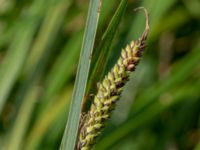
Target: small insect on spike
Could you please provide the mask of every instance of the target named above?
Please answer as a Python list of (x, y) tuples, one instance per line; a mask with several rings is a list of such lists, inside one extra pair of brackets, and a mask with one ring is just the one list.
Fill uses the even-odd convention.
[(95, 143), (96, 137), (100, 136), (101, 130), (105, 125), (105, 122), (110, 118), (112, 110), (115, 108), (116, 101), (120, 99), (119, 98), (124, 86), (128, 80), (130, 75), (130, 73), (134, 71), (142, 56), (142, 53), (145, 47), (147, 37), (149, 30), (149, 22), (147, 10), (143, 7), (139, 7), (134, 10), (142, 10), (145, 12), (146, 20), (146, 26), (144, 31), (142, 35), (139, 39), (135, 41), (131, 41), (126, 47), (127, 48), (122, 49), (121, 54), (119, 58), (116, 63), (108, 74), (104, 77), (103, 81), (99, 82), (98, 90), (89, 110), (84, 121), (80, 127), (79, 138), (77, 142), (77, 150), (91, 150), (92, 145)]

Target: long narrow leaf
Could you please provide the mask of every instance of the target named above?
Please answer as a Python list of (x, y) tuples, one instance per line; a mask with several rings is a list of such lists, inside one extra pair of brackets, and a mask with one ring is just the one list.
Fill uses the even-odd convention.
[(32, 113), (38, 97), (39, 89), (37, 86), (33, 86), (33, 88), (26, 94), (24, 103), (23, 103), (21, 107), (24, 109), (20, 109), (20, 110), (15, 122), (15, 126), (14, 126), (9, 138), (7, 150), (20, 150), (22, 147), (22, 142), (24, 138), (27, 129), (28, 129), (27, 127), (30, 121)]
[(75, 147), (78, 130), (79, 121), (81, 110), (81, 106), (85, 91), (88, 77), (91, 60), (90, 56), (91, 56), (93, 49), (95, 38), (97, 26), (98, 23), (101, 4), (101, 0), (91, 0), (90, 3), (87, 21), (86, 23), (86, 27), (84, 35), (83, 43), (81, 51), (80, 59), (77, 74), (72, 101), (70, 108), (69, 116), (67, 124), (62, 141), (60, 149), (65, 150), (73, 150)]
[(129, 0), (122, 0), (111, 21), (103, 36), (101, 41), (96, 51), (95, 50), (94, 58), (92, 62), (93, 65), (91, 70), (92, 70), (86, 95), (89, 93), (93, 86), (94, 87), (95, 87), (95, 83), (101, 79), (105, 71), (106, 65), (108, 61), (109, 56), (112, 49), (111, 48), (111, 44), (112, 42), (118, 27), (122, 17), (125, 11), (127, 5), (127, 1)]
[(35, 41), (31, 50), (31, 52), (28, 58), (28, 61), (26, 66), (25, 67), (25, 73), (32, 73), (37, 65), (37, 64), (42, 58), (43, 55), (48, 55), (44, 53), (46, 52), (46, 50), (50, 47), (55, 39), (58, 32), (61, 26), (64, 19), (65, 13), (68, 8), (71, 4), (72, 1), (66, 0), (58, 0), (54, 6), (54, 7), (48, 10), (46, 15), (45, 16), (44, 20), (39, 32), (38, 36)]
[[(12, 43), (9, 48), (7, 54), (7, 55), (3, 63), (0, 67), (0, 112), (1, 114), (5, 101), (6, 101), (13, 86), (21, 71), (27, 56), (31, 42), (32, 42), (33, 38), (41, 18), (37, 17), (45, 13), (45, 10), (50, 7), (48, 6), (51, 4), (45, 4), (45, 0), (36, 0), (27, 12), (31, 16), (30, 19), (28, 19), (21, 17), (19, 22), (17, 22), (16, 27), (17, 25), (18, 29), (15, 33)], [(45, 9), (43, 9), (43, 5), (44, 6), (46, 5)]]
[(9, 95), (9, 93), (15, 82), (19, 74), (27, 55), (31, 40), (32, 40), (34, 32), (33, 31), (35, 27), (34, 23), (30, 25), (34, 28), (31, 28), (31, 29), (27, 26), (22, 29), (19, 29), (16, 34), (13, 42), (10, 48), (5, 61), (1, 68), (0, 73), (1, 71), (0, 78), (0, 114), (2, 111), (3, 107), (6, 100)]
[[(24, 143), (25, 143), (25, 149), (34, 150), (39, 149), (39, 145), (40, 145), (42, 140), (45, 136), (50, 127), (51, 129), (53, 125), (54, 127), (57, 121), (58, 123), (58, 119), (60, 119), (60, 116), (64, 116), (64, 113), (68, 112), (68, 111), (70, 100), (72, 93), (72, 86), (69, 86), (65, 91), (64, 95), (63, 95), (55, 100), (57, 101), (45, 108), (45, 109), (40, 115), (37, 120), (37, 121), (33, 126), (27, 137), (27, 138)], [(41, 134), (38, 134), (39, 133)]]

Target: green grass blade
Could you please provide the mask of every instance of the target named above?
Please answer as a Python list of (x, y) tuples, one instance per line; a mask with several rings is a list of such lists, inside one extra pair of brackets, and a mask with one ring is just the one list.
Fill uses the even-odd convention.
[[(64, 19), (64, 14), (62, 17), (62, 15), (66, 10), (70, 4), (65, 2), (67, 0), (60, 0), (52, 7), (48, 7), (49, 9), (47, 14), (44, 14), (45, 19), (44, 19), (40, 33), (37, 39), (40, 39), (34, 43), (33, 48), (33, 53), (38, 52), (42, 52), (37, 55), (38, 57), (34, 60), (36, 61), (30, 61), (34, 59), (32, 59), (28, 60), (33, 63), (28, 63), (29, 67), (30, 67), (28, 72), (25, 73), (29, 74), (34, 73), (34, 79), (31, 80), (31, 85), (30, 82), (27, 83), (26, 90), (20, 90), (18, 91), (19, 95), (25, 95), (25, 96), (24, 98), (23, 96), (19, 98), (17, 98), (17, 101), (21, 100), (21, 98), (23, 98), (23, 101), (18, 114), (17, 115), (17, 120), (15, 121), (13, 130), (11, 133), (11, 137), (9, 141), (9, 145), (8, 149), (16, 149), (14, 150), (21, 149), (20, 145), (22, 142), (25, 134), (28, 128), (30, 122), (31, 116), (32, 115), (34, 110), (35, 104), (33, 101), (37, 101), (38, 97), (32, 95), (32, 91), (39, 86), (39, 82), (35, 83), (39, 78), (37, 74), (36, 76), (35, 70), (35, 66), (39, 65), (40, 61), (37, 59), (41, 59), (40, 58), (43, 53), (42, 53), (53, 38), (54, 38)], [(29, 96), (26, 96), (29, 92), (32, 97), (29, 100)], [(30, 27), (30, 30), (32, 26), (27, 26), (27, 31)], [(24, 50), (24, 47), (20, 49)], [(29, 75), (25, 77), (29, 78)], [(26, 116), (22, 115), (26, 113)], [(42, 136), (42, 133), (38, 135)], [(45, 26), (49, 26), (47, 27), (45, 29)], [(30, 108), (28, 109), (23, 109), (25, 108)], [(50, 41), (49, 37), (51, 37)], [(16, 64), (15, 65), (12, 64), (14, 67)], [(23, 35), (21, 32), (20, 35), (22, 34)]]
[(7, 150), (20, 150), (22, 147), (22, 142), (24, 138), (27, 129), (28, 129), (27, 127), (30, 121), (33, 110), (35, 105), (37, 101), (37, 99), (39, 95), (39, 88), (37, 86), (33, 86), (33, 88), (26, 94), (24, 103), (23, 103), (19, 112), (16, 119), (15, 124), (11, 133), (10, 136), (8, 145)]
[(90, 3), (87, 21), (86, 23), (86, 27), (84, 35), (83, 43), (81, 51), (80, 59), (75, 84), (74, 91), (70, 108), (69, 116), (66, 128), (63, 137), (60, 149), (65, 150), (73, 150), (75, 147), (78, 130), (79, 121), (81, 110), (81, 106), (85, 91), (88, 77), (91, 60), (91, 56), (93, 49), (95, 38), (99, 17), (101, 1), (97, 0), (91, 0)]
[[(70, 100), (72, 93), (72, 86), (69, 86), (65, 91), (64, 95), (56, 99), (56, 101), (44, 109), (44, 111), (40, 113), (40, 115), (33, 126), (26, 139), (24, 143), (25, 143), (25, 149), (33, 150), (38, 149), (39, 149), (39, 145), (40, 145), (43, 138), (47, 138), (45, 136), (48, 130), (57, 123), (59, 118), (60, 120), (60, 116), (64, 116), (68, 111)], [(39, 133), (41, 134), (38, 134)]]
[(31, 28), (30, 30), (29, 26), (25, 26), (24, 28), (20, 29), (19, 28), (17, 32), (15, 35), (14, 40), (10, 48), (5, 61), (4, 60), (4, 64), (2, 64), (0, 72), (0, 113), (1, 113), (5, 102), (13, 85), (15, 82), (26, 58), (29, 47), (33, 37), (34, 32), (33, 31), (35, 27), (34, 23), (30, 25), (34, 28)]
[(54, 7), (50, 8), (45, 16), (37, 38), (36, 39), (31, 50), (31, 52), (27, 60), (28, 60), (27, 64), (24, 69), (25, 73), (29, 73), (34, 72), (34, 69), (32, 68), (35, 68), (37, 63), (41, 60), (43, 55), (45, 55), (46, 50), (50, 47), (55, 39), (58, 32), (63, 22), (65, 14), (66, 11), (71, 4), (72, 1), (65, 2), (67, 1), (65, 0), (58, 0), (54, 5)]
[[(46, 4), (44, 0), (35, 0), (34, 2), (26, 13), (30, 16), (28, 19), (21, 16), (20, 17), (19, 21), (15, 24), (17, 27), (17, 31), (16, 29), (15, 34), (11, 44), (8, 50), (7, 55), (3, 63), (0, 67), (0, 113), (1, 113), (5, 102), (8, 97), (11, 90), (13, 86), (19, 75), (27, 56), (29, 49), (30, 46), (39, 23), (42, 17), (38, 17), (38, 16), (42, 16), (45, 12), (48, 7), (49, 9), (50, 3)], [(44, 10), (44, 6), (46, 6), (45, 8)]]
[(86, 95), (93, 88), (91, 87), (95, 87), (95, 84), (101, 79), (104, 74), (106, 66), (107, 63), (110, 56), (110, 52), (112, 51), (111, 47), (112, 43), (114, 37), (120, 22), (123, 15), (125, 11), (127, 4), (127, 0), (122, 0), (112, 19), (109, 24), (108, 28), (106, 30), (98, 47), (96, 51), (95, 50), (94, 58), (92, 62), (92, 64), (95, 64), (91, 67), (92, 72), (90, 78), (88, 87)]

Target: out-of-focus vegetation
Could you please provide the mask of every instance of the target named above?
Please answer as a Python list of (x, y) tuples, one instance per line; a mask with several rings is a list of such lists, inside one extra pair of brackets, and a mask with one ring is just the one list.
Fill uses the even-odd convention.
[[(129, 0), (124, 14), (117, 29), (113, 40), (109, 45), (112, 49), (109, 60), (107, 64), (107, 71), (111, 68), (120, 54), (120, 50), (132, 39), (137, 39), (143, 31), (145, 19), (143, 13), (133, 12), (133, 9), (140, 6), (146, 7), (150, 15), (150, 32), (147, 47), (141, 62), (131, 78), (125, 89), (113, 115), (94, 149), (99, 150), (113, 149), (114, 150), (145, 150), (149, 149), (156, 150), (200, 149), (200, 51), (200, 0)], [(65, 126), (67, 121), (67, 117), (78, 63), (88, 9), (89, 4), (89, 0), (31, 0), (27, 1), (23, 0), (0, 0), (0, 149), (5, 150), (52, 150), (59, 149)], [(102, 6), (94, 49), (94, 53), (98, 48), (103, 35), (109, 25), (109, 23), (120, 2), (115, 0), (102, 0)], [(92, 62), (93, 64), (97, 58), (95, 56)]]

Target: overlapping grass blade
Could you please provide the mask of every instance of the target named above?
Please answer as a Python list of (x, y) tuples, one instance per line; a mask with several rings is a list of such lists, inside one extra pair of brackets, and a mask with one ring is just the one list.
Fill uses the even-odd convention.
[(93, 49), (95, 38), (99, 16), (101, 5), (101, 1), (97, 0), (91, 0), (90, 3), (86, 25), (82, 47), (81, 52), (79, 64), (75, 84), (74, 91), (70, 108), (69, 116), (65, 131), (63, 137), (60, 149), (63, 150), (71, 150), (75, 148), (77, 134), (78, 132), (79, 121), (81, 113), (81, 106), (84, 96), (87, 82), (89, 71), (91, 60), (91, 56)]
[(31, 17), (28, 19), (22, 17), (18, 23), (15, 25), (18, 27), (18, 31), (17, 29), (11, 45), (10, 46), (8, 50), (7, 55), (0, 69), (0, 114), (2, 110), (5, 102), (8, 97), (11, 90), (19, 75), (27, 56), (30, 46), (39, 23), (41, 18), (37, 15), (42, 15), (49, 6), (50, 5), (46, 5), (45, 9), (43, 9), (43, 6), (45, 6), (45, 1), (43, 0), (39, 0), (34, 2), (31, 6), (29, 11), (27, 12)]
[(32, 47), (31, 52), (27, 60), (28, 60), (26, 67), (25, 65), (24, 73), (26, 74), (28, 73), (29, 74), (33, 72), (37, 65), (45, 54), (46, 50), (48, 50), (52, 44), (55, 39), (58, 32), (63, 22), (64, 18), (65, 15), (64, 15), (69, 6), (71, 5), (72, 1), (66, 0), (58, 0), (54, 5), (53, 7), (49, 8), (49, 9), (46, 14), (39, 32), (37, 37), (34, 42)]
[[(67, 111), (68, 112), (70, 100), (72, 93), (72, 86), (69, 86), (61, 97), (57, 98), (56, 101), (47, 107), (45, 109), (40, 115), (36, 122), (33, 126), (32, 129), (28, 135), (25, 143), (26, 143), (24, 147), (26, 148), (24, 149), (34, 150), (39, 148), (42, 140), (45, 136), (50, 127), (52, 128), (60, 118), (60, 116), (66, 116)], [(41, 134), (38, 134), (39, 133)]]
[(15, 33), (14, 41), (13, 41), (6, 58), (3, 64), (0, 69), (0, 96), (0, 113), (1, 113), (5, 102), (9, 95), (9, 93), (11, 90), (19, 74), (27, 55), (29, 47), (33, 37), (34, 32), (36, 28), (36, 26), (34, 22), (31, 22), (30, 26), (32, 26), (30, 29), (29, 26), (25, 26), (24, 28), (20, 29), (18, 29), (17, 33)]
[(107, 63), (110, 56), (110, 52), (113, 50), (111, 48), (112, 44), (111, 44), (113, 40), (118, 27), (122, 17), (125, 11), (127, 4), (127, 0), (121, 0), (121, 3), (120, 3), (118, 8), (113, 16), (112, 20), (110, 21), (109, 25), (106, 30), (98, 46), (96, 52), (95, 50), (94, 57), (92, 62), (91, 71), (92, 71), (91, 74), (90, 78), (86, 95), (88, 95), (92, 88), (96, 86), (95, 84), (101, 79), (104, 74)]
[[(39, 85), (39, 82), (35, 82), (40, 79), (37, 72), (37, 76), (35, 71), (37, 67), (41, 63), (40, 59), (43, 57), (45, 49), (50, 45), (50, 41), (55, 38), (56, 34), (62, 23), (63, 19), (64, 19), (63, 14), (66, 10), (69, 4), (70, 3), (65, 3), (68, 5), (64, 5), (65, 0), (61, 0), (55, 4), (54, 7), (50, 7), (50, 8), (45, 15), (44, 13), (45, 17), (40, 33), (36, 39), (37, 39), (35, 43), (33, 45), (31, 59), (28, 59), (28, 64), (27, 62), (28, 70), (27, 67), (24, 71), (24, 73), (28, 75), (25, 77), (29, 79), (31, 76), (35, 76), (31, 79), (30, 83), (28, 79), (28, 81), (25, 86), (27, 87), (26, 90), (19, 90), (19, 96), (21, 93), (26, 96), (24, 97), (18, 114), (14, 124), (13, 129), (10, 136), (12, 137), (8, 142), (10, 147), (8, 148), (11, 149), (21, 149), (20, 146), (24, 138), (24, 136), (28, 128), (30, 121), (30, 119), (36, 103), (39, 97), (38, 97), (36, 92), (32, 94), (32, 91), (36, 91), (33, 89), (38, 89)], [(28, 108), (30, 109), (24, 109), (24, 107)], [(25, 116), (21, 114), (26, 114), (26, 116)], [(40, 136), (44, 136), (41, 133)], [(50, 37), (51, 39), (48, 38)], [(26, 111), (28, 112), (23, 112)], [(24, 113), (19, 113), (22, 112)]]
[(34, 107), (38, 98), (39, 92), (39, 88), (37, 86), (33, 86), (29, 92), (25, 95), (25, 100), (21, 107), (21, 108), (18, 114), (16, 119), (15, 124), (9, 138), (7, 146), (7, 150), (21, 150), (22, 146), (22, 143), (28, 126), (31, 118), (32, 112), (34, 109)]

